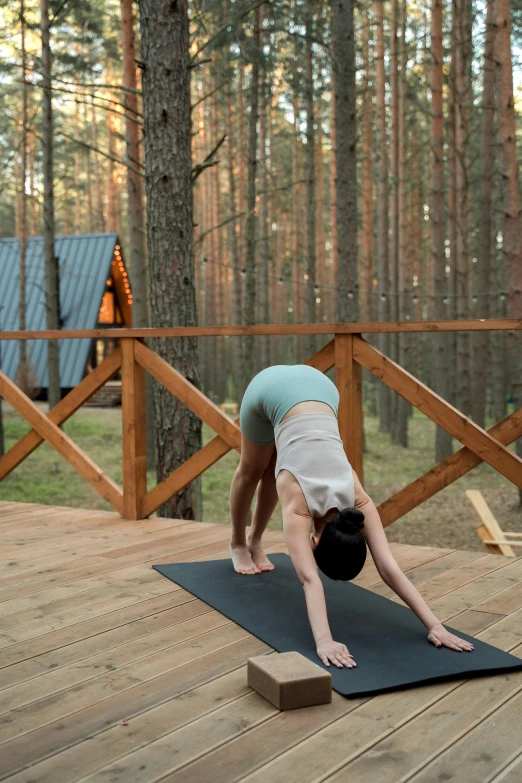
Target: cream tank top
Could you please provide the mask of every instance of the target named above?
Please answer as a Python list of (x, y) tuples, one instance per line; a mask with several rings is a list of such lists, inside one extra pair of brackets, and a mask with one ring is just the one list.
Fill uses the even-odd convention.
[(298, 482), (302, 490), (312, 518), (323, 517), (332, 507), (340, 510), (354, 506), (354, 482), (352, 468), (346, 456), (340, 436), (336, 416), (325, 412), (310, 412), (290, 417), (274, 428), (277, 457), (275, 472), (276, 479), (282, 469), (288, 470)]

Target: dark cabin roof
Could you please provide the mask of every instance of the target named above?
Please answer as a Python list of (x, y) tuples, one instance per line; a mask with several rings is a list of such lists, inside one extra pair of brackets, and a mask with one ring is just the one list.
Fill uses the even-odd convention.
[[(98, 315), (118, 238), (115, 233), (89, 235), (57, 236), (55, 240), (55, 251), (59, 260), (60, 282), (60, 302), (63, 329), (91, 329), (97, 327)], [(0, 239), (0, 331), (19, 330), (19, 239)], [(27, 315), (26, 322), (27, 330), (42, 330), (46, 328), (43, 241), (43, 237), (32, 237), (27, 240), (26, 264), (27, 272), (26, 301)], [(60, 340), (60, 381), (62, 387), (75, 387), (83, 377), (91, 343), (90, 339)], [(47, 342), (43, 340), (32, 340), (28, 343), (28, 359), (38, 378), (38, 387), (47, 389)], [(19, 341), (0, 341), (1, 358), (0, 367), (11, 379), (15, 380), (19, 364)]]

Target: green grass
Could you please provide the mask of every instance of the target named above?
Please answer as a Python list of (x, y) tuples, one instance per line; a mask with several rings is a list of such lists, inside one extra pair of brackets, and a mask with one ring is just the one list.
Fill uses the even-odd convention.
[[(518, 489), (487, 464), (483, 463), (387, 528), (386, 535), (390, 541), (482, 551), (486, 551), (475, 530), (480, 522), (463, 491), (469, 488), (480, 489), (502, 527), (508, 530), (522, 530), (522, 510), (518, 505)], [(378, 419), (365, 415), (366, 451), (364, 455), (364, 487), (377, 505), (435, 465), (434, 444), (435, 425), (416, 410), (409, 424), (409, 448), (390, 445), (388, 436), (378, 431)], [(0, 500), (18, 501), (99, 509), (109, 509), (108, 505), (48, 444), (43, 444), (0, 484)], [(82, 409), (64, 425), (64, 430), (112, 479), (122, 484), (121, 433), (121, 409)], [(230, 452), (203, 474), (203, 498), (204, 520), (229, 524), (228, 495), (232, 476), (240, 458), (236, 452)], [(31, 428), (17, 414), (4, 408), (4, 423), (7, 449)], [(283, 526), (279, 506), (268, 527), (279, 530)], [(204, 424), (203, 433), (204, 444), (213, 437), (212, 431)], [(155, 485), (155, 475), (149, 474), (149, 488)], [(454, 440), (454, 451), (462, 446)]]

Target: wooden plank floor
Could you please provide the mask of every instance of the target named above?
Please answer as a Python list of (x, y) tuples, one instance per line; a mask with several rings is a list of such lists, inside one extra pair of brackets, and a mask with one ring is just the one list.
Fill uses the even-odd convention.
[[(0, 778), (15, 783), (123, 782), (274, 783), (453, 781), (513, 783), (522, 779), (522, 673), (517, 673), (443, 683), (365, 698), (347, 699), (334, 692), (331, 705), (281, 713), (246, 686), (246, 660), (253, 655), (273, 653), (270, 647), (151, 569), (153, 563), (228, 557), (229, 527), (156, 518), (141, 522), (126, 521), (111, 513), (2, 502), (0, 506), (0, 540), (2, 555), (0, 582)], [(476, 552), (392, 544), (395, 558), (441, 620), (522, 658), (522, 560)], [(370, 556), (355, 583), (399, 601), (379, 578)], [(267, 551), (286, 551), (281, 531), (267, 533)]]

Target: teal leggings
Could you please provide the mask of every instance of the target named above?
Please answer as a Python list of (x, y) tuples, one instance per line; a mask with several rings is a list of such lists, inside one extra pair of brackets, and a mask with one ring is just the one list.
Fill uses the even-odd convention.
[(261, 446), (270, 445), (274, 440), (274, 427), (278, 425), (289, 409), (298, 403), (306, 401), (318, 401), (328, 404), (337, 416), (339, 401), (339, 393), (334, 383), (320, 371), (307, 365), (277, 365), (264, 369), (254, 377), (247, 387), (241, 404), (240, 415), (240, 427), (245, 436), (255, 444)]

